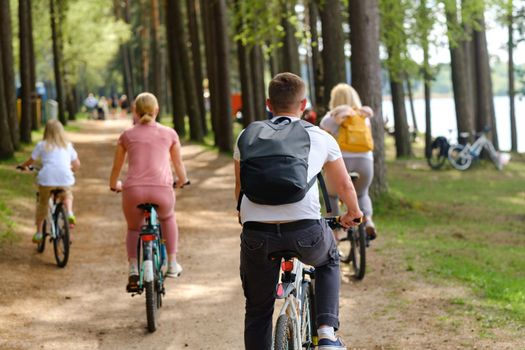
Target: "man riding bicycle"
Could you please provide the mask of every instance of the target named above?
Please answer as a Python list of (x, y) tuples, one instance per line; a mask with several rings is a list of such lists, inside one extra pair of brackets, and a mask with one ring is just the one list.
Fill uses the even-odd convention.
[[(340, 277), (338, 252), (331, 230), (321, 217), (318, 186), (315, 179), (324, 167), (326, 178), (346, 206), (347, 211), (340, 219), (343, 226), (347, 227), (363, 215), (359, 208), (355, 190), (348, 176), (339, 147), (332, 136), (315, 126), (299, 120), (306, 106), (305, 85), (301, 78), (291, 73), (280, 73), (270, 81), (267, 105), (274, 117), (269, 121), (252, 123), (240, 135), (235, 148), (234, 157), (236, 185), (235, 194), (239, 201), (239, 218), (243, 227), (241, 237), (240, 271), (246, 302), (244, 341), (247, 350), (270, 350), (272, 337), (272, 316), (275, 302), (274, 289), (278, 278), (280, 261), (269, 259), (269, 254), (280, 251), (294, 251), (303, 263), (315, 266), (316, 323), (318, 327), (318, 350), (346, 350), (345, 344), (334, 333), (339, 327), (338, 317)], [(295, 187), (300, 189), (292, 194), (289, 186), (281, 184), (295, 177)], [(266, 188), (269, 179), (275, 177), (281, 185)], [(272, 149), (279, 149), (280, 156), (271, 155)]]

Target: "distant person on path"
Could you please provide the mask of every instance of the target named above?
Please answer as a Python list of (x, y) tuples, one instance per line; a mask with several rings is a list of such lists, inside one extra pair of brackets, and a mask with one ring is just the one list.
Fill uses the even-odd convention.
[[(330, 110), (323, 118), (320, 123), (320, 127), (334, 136), (340, 146), (347, 172), (359, 172), (359, 177), (354, 184), (358, 197), (360, 207), (367, 219), (365, 225), (367, 234), (371, 240), (376, 238), (376, 229), (372, 219), (373, 211), (372, 202), (369, 195), (369, 188), (372, 182), (374, 169), (373, 142), (369, 118), (373, 117), (373, 112), (370, 107), (362, 105), (359, 95), (349, 84), (341, 83), (332, 88), (329, 106)], [(338, 215), (339, 201), (337, 195), (331, 193), (330, 202), (334, 215)]]
[(84, 100), (84, 104), (86, 107), (88, 112), (91, 119), (96, 119), (97, 117), (97, 112), (98, 100), (94, 97), (93, 93), (89, 93), (87, 98)]
[[(143, 224), (143, 213), (137, 206), (142, 203), (154, 203), (158, 205), (158, 214), (163, 236), (166, 240), (166, 244), (168, 256), (168, 277), (177, 277), (182, 271), (182, 266), (177, 263), (176, 257), (178, 241), (178, 229), (174, 212), (175, 204), (175, 195), (173, 189), (173, 178), (170, 163), (171, 158), (177, 176), (176, 187), (182, 187), (187, 181), (186, 171), (181, 157), (181, 146), (178, 135), (173, 129), (163, 126), (155, 121), (159, 111), (157, 99), (152, 93), (140, 93), (135, 100), (135, 112), (138, 122), (131, 128), (123, 132), (119, 137), (110, 178), (109, 185), (112, 191), (122, 191), (122, 205), (128, 228), (127, 237), (127, 250), (129, 265), (129, 276), (128, 287), (133, 289), (139, 281), (139, 272), (137, 268), (137, 245), (140, 229)], [(128, 169), (126, 179), (122, 185), (118, 179), (127, 154), (128, 161)]]
[[(247, 350), (270, 350), (272, 339), (272, 318), (275, 300), (274, 293), (278, 279), (280, 261), (268, 259), (271, 253), (286, 250), (296, 251), (302, 262), (315, 267), (315, 292), (319, 341), (317, 350), (343, 350), (347, 349), (335, 332), (339, 327), (339, 296), (340, 280), (339, 257), (332, 231), (321, 217), (321, 209), (316, 177), (324, 167), (327, 178), (347, 207), (347, 212), (341, 216), (341, 224), (347, 227), (353, 224), (353, 220), (362, 216), (353, 186), (347, 174), (339, 147), (333, 137), (319, 128), (300, 120), (306, 105), (305, 84), (301, 78), (291, 73), (280, 73), (270, 81), (267, 104), (274, 117), (270, 120), (251, 123), (239, 136), (234, 153), (235, 179), (235, 194), (239, 201), (240, 221), (243, 225), (241, 239), (240, 273), (246, 301), (244, 341)], [(275, 188), (275, 183), (296, 173), (304, 176), (303, 190), (299, 196), (287, 195)], [(303, 157), (297, 164), (306, 160), (307, 166), (292, 166), (281, 161), (283, 154), (297, 152)], [(267, 164), (255, 164), (255, 158), (263, 159), (260, 153), (269, 148)], [(289, 138), (271, 137), (272, 131), (278, 129), (285, 130)], [(276, 181), (263, 184), (263, 178), (268, 175)], [(264, 198), (256, 197), (253, 192), (258, 190)]]
[(121, 110), (121, 118), (126, 118), (129, 112), (130, 105), (128, 100), (127, 95), (123, 94), (120, 98), (119, 102)]
[(26, 168), (41, 159), (42, 167), (39, 172), (37, 177), (38, 189), (38, 199), (36, 211), (36, 232), (32, 239), (34, 243), (40, 243), (43, 238), (43, 222), (47, 215), (48, 209), (48, 205), (52, 190), (59, 189), (64, 190), (63, 197), (63, 201), (68, 213), (68, 220), (71, 225), (75, 225), (76, 221), (73, 210), (73, 195), (71, 189), (75, 182), (73, 171), (79, 170), (80, 162), (77, 153), (72, 144), (68, 142), (62, 125), (57, 119), (52, 119), (47, 122), (44, 132), (43, 140), (37, 143), (30, 158), (19, 166)]

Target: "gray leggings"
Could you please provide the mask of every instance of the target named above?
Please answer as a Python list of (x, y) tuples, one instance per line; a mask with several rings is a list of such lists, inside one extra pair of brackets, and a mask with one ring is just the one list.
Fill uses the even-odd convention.
[[(370, 219), (372, 218), (373, 212), (372, 202), (368, 193), (373, 177), (373, 173), (374, 169), (373, 164), (373, 159), (348, 157), (343, 157), (346, 168), (348, 172), (357, 172), (361, 176), (354, 183), (358, 198), (359, 205), (365, 216)], [(333, 215), (339, 215), (339, 200), (337, 196), (330, 196), (329, 197)]]

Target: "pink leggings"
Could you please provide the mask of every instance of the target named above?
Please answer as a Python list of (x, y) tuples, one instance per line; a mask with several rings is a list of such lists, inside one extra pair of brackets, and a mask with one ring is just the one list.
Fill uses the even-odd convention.
[(126, 242), (128, 258), (137, 258), (137, 243), (140, 229), (144, 222), (143, 211), (136, 207), (140, 204), (145, 203), (153, 203), (158, 205), (157, 212), (161, 227), (163, 237), (166, 241), (167, 253), (171, 255), (177, 253), (178, 237), (178, 229), (174, 212), (175, 202), (174, 192), (172, 188), (159, 186), (147, 186), (143, 187), (137, 186), (125, 188), (122, 193), (122, 202), (123, 210), (128, 226), (128, 230)]

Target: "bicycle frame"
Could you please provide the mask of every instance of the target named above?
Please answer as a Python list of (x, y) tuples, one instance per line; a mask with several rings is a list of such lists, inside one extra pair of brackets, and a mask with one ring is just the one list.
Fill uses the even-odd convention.
[(486, 149), (490, 154), (491, 158), (495, 156), (496, 155), (496, 151), (494, 147), (490, 141), (486, 138), (485, 134), (481, 134), (481, 135), (473, 144), (467, 143), (465, 147), (464, 151), (469, 153), (474, 157), (478, 159), (483, 149)]

